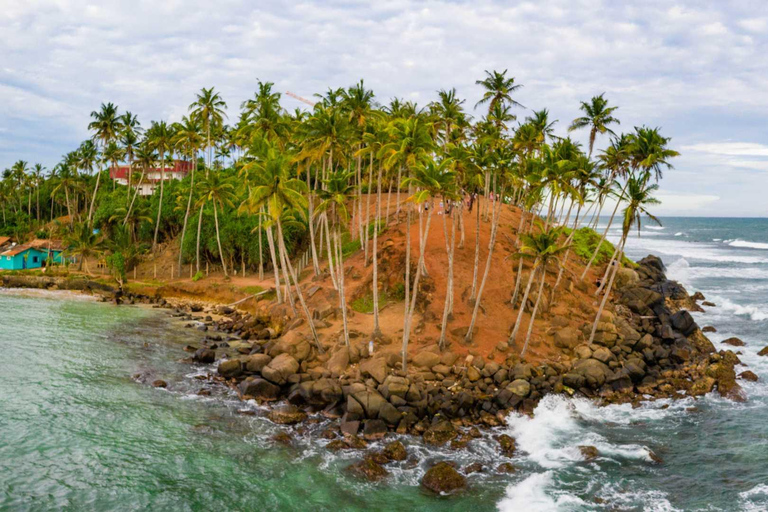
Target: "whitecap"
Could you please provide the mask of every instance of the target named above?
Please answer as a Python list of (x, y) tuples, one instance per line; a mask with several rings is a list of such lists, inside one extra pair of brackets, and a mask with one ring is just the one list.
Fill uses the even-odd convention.
[(742, 510), (749, 511), (765, 511), (768, 506), (768, 485), (764, 484), (760, 484), (749, 490), (741, 493), (740, 492), (739, 497), (742, 503)]
[(759, 249), (764, 250), (768, 250), (768, 243), (764, 243), (744, 241), (738, 239), (727, 244), (732, 247), (745, 248)]
[(502, 512), (514, 512), (523, 510), (533, 512), (546, 512), (562, 510), (581, 510), (586, 504), (583, 500), (565, 491), (551, 489), (554, 480), (552, 470), (541, 473), (535, 473), (515, 484), (510, 485), (506, 490), (506, 497), (497, 504), (498, 510)]
[(662, 226), (646, 226), (647, 229), (658, 230), (663, 230), (666, 228)]
[(685, 234), (682, 232), (678, 232), (673, 236), (678, 237), (682, 236)]
[(750, 304), (745, 305), (737, 304), (726, 298), (718, 297), (714, 299), (722, 309), (738, 316), (746, 316), (755, 321), (761, 321), (768, 320), (768, 309), (762, 308), (758, 306)]

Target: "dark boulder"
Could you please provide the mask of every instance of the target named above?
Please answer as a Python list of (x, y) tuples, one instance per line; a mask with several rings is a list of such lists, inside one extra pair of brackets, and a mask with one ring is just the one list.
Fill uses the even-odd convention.
[(384, 468), (371, 457), (369, 456), (362, 461), (349, 466), (348, 470), (357, 476), (372, 482), (376, 482), (386, 477), (389, 473)]
[(457, 471), (453, 466), (446, 462), (439, 462), (428, 470), (422, 479), (421, 484), (423, 487), (437, 494), (448, 494), (466, 487), (466, 478)]
[(238, 388), (243, 396), (249, 396), (256, 399), (268, 401), (275, 400), (280, 396), (280, 387), (264, 379), (256, 378), (257, 379), (243, 381), (238, 387)]
[(676, 330), (687, 336), (693, 333), (698, 327), (693, 318), (688, 311), (681, 310), (671, 316), (670, 320), (673, 327)]
[(209, 364), (215, 362), (215, 351), (207, 348), (202, 348), (197, 350), (193, 356), (193, 360), (200, 363)]

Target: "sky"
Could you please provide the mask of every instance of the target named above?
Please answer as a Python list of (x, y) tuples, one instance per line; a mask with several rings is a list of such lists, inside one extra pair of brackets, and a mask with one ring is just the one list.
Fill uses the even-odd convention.
[[(356, 1), (293, 2), (222, 0), (144, 0), (91, 2), (84, 0), (0, 0), (0, 170), (20, 159), (51, 167), (88, 137), (89, 113), (108, 101), (137, 115), (145, 127), (152, 120), (178, 121), (201, 88), (214, 86), (229, 104), (230, 119), (235, 119), (241, 102), (253, 96), (258, 80), (274, 82), (276, 90), (310, 97), (331, 87), (348, 87), (362, 78), (382, 104), (396, 96), (426, 105), (439, 89), (455, 87), (471, 112), (482, 91), (474, 81), (483, 78), (484, 70), (505, 70), (523, 86), (515, 99), (525, 106), (515, 111), (521, 121), (533, 109), (549, 108), (558, 135), (565, 135), (569, 122), (579, 115), (579, 103), (603, 92), (617, 111), (621, 130), (630, 131), (637, 125), (657, 126), (681, 154), (660, 183), (658, 215), (735, 216), (768, 216), (768, 1), (663, 1), (539, 0), (535, 2), (493, 1)], [(291, 110), (304, 104), (285, 96), (281, 104)], [(587, 132), (574, 132), (572, 136), (586, 146)]]

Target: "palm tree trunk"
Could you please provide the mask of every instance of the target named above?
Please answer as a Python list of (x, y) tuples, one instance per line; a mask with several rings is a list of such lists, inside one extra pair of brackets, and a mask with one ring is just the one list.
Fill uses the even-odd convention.
[(612, 270), (618, 254), (619, 252), (619, 247), (618, 244), (615, 248), (611, 258), (609, 261), (600, 283), (600, 284), (595, 292), (595, 295), (598, 296), (602, 291), (604, 289), (609, 276), (609, 274)]
[(64, 186), (65, 193), (66, 203), (68, 215), (71, 227), (74, 223), (74, 221), (71, 210), (69, 195), (68, 191), (68, 187)]
[(380, 163), (378, 170), (375, 226), (373, 234), (373, 245), (372, 249), (373, 267), (372, 290), (373, 294), (373, 304), (374, 324), (372, 336), (374, 339), (382, 337), (379, 324), (379, 304), (378, 281), (378, 229), (380, 221), (381, 211), (382, 177), (382, 168)]
[[(368, 245), (370, 225), (370, 206), (371, 190), (373, 174), (373, 153), (371, 153), (370, 158), (368, 181), (368, 188), (366, 198), (366, 203), (364, 237), (364, 247), (365, 245), (364, 256), (365, 266), (369, 265), (369, 249)], [(378, 223), (374, 228), (374, 230), (378, 230)]]
[(580, 213), (582, 206), (580, 203), (576, 216), (573, 227), (571, 232), (566, 240), (566, 245), (568, 246), (562, 260), (559, 265), (559, 270), (557, 278), (553, 287), (552, 287), (550, 299), (550, 304), (554, 302), (555, 294), (563, 275), (567, 263), (571, 248), (570, 245), (577, 230), (578, 229)]
[(314, 275), (316, 276), (320, 275), (320, 269), (316, 246), (315, 236), (314, 215), (314, 194), (310, 181), (310, 166), (307, 162), (306, 173), (306, 178), (308, 190), (308, 223), (310, 238), (311, 254), (312, 258)]
[(331, 276), (334, 289), (339, 290), (339, 285), (338, 280), (334, 270), (334, 253), (331, 249), (331, 241), (329, 225), (327, 215), (323, 212), (323, 222), (325, 230), (325, 235), (327, 247), (327, 255), (329, 267), (329, 271)]
[(258, 229), (259, 237), (258, 235), (259, 251), (259, 281), (263, 281), (264, 279), (263, 251), (262, 232), (262, 228), (263, 206), (260, 210), (261, 215), (259, 215)]
[[(404, 330), (403, 341), (403, 352), (407, 355), (407, 350), (414, 311), (418, 294), (418, 287), (420, 278), (422, 274), (423, 261), (425, 256), (426, 248), (426, 241), (429, 231), (432, 214), (434, 208), (430, 207), (427, 215), (424, 240), (420, 243), (420, 253), (412, 291), (410, 299), (410, 304), (407, 308), (406, 315), (406, 326)], [(422, 216), (422, 212), (420, 212), (420, 217)]]
[(273, 267), (277, 303), (280, 304), (283, 302), (281, 288), (279, 273), (280, 267), (275, 250), (274, 241), (271, 226), (268, 226), (266, 231), (268, 244)]
[(324, 352), (323, 348), (320, 343), (311, 314), (308, 308), (299, 284), (298, 277), (287, 255), (284, 243), (284, 238), (279, 217), (277, 221), (278, 233), (278, 239), (280, 251), (282, 252), (284, 261), (287, 263), (290, 277), (293, 279), (295, 289), (301, 306), (311, 331), (316, 346), (320, 354)]
[(144, 179), (145, 171), (145, 166), (142, 166), (142, 171), (140, 176), (139, 185), (134, 192), (133, 197), (130, 204), (125, 218), (123, 221), (123, 225), (125, 225), (131, 213), (134, 206), (135, 201), (139, 192), (139, 188)]
[(399, 166), (398, 169), (397, 180), (395, 184), (397, 192), (396, 197), (397, 206), (396, 211), (396, 215), (400, 213), (401, 209), (400, 194), (400, 188), (402, 170), (402, 166)]
[(514, 343), (519, 329), (522, 324), (522, 317), (531, 288), (539, 269), (538, 265), (538, 258), (534, 263), (526, 287), (514, 326), (507, 343), (511, 345)]
[(201, 203), (198, 218), (197, 234), (196, 245), (196, 272), (199, 273), (201, 269), (200, 264), (200, 249), (201, 231), (202, 225), (204, 204), (203, 206)]
[(88, 221), (88, 225), (91, 226), (94, 209), (94, 206), (99, 187), (101, 173), (99, 169), (95, 186), (94, 191), (89, 210)]
[(214, 198), (213, 203), (214, 217), (215, 223), (217, 243), (222, 264), (223, 270), (225, 277), (229, 275), (228, 274), (226, 263), (221, 244), (219, 226), (217, 212), (216, 204), (216, 200)]
[[(402, 371), (407, 372), (407, 341), (408, 311), (410, 287), (410, 270), (411, 248), (411, 230), (412, 204), (407, 204), (406, 227), (406, 238), (405, 242), (406, 246), (405, 277), (404, 288), (404, 311), (403, 315), (404, 321), (402, 352)], [(398, 182), (398, 212), (399, 210), (399, 184)], [(409, 183), (409, 197), (410, 195), (411, 187)]]
[(491, 234), (489, 244), (489, 249), (482, 281), (481, 282), (474, 305), (473, 312), (469, 328), (465, 338), (465, 343), (471, 343), (473, 334), (472, 333), (475, 325), (483, 291), (486, 284), (490, 269), (500, 216), (500, 212), (502, 203), (501, 199), (505, 193), (502, 189), (502, 194), (495, 199), (492, 218)]
[(386, 221), (385, 225), (386, 223), (388, 226), (389, 221), (390, 209), (390, 204), (392, 189), (392, 181), (390, 177), (388, 188), (387, 198), (386, 211), (386, 215), (385, 217)]
[(459, 223), (460, 233), (460, 240), (458, 246), (460, 249), (464, 249), (465, 235), (465, 229), (463, 213), (464, 203), (463, 198), (459, 201), (458, 212), (459, 217), (460, 225)]
[(160, 151), (160, 195), (158, 207), (158, 211), (156, 223), (153, 240), (153, 244), (152, 248), (153, 252), (156, 250), (161, 218), (163, 202), (164, 188), (164, 173), (165, 167), (164, 156), (164, 152)]
[(452, 311), (453, 301), (453, 272), (455, 244), (455, 233), (457, 220), (454, 214), (458, 212), (452, 212), (453, 214), (451, 227), (450, 244), (447, 239), (447, 234), (445, 214), (443, 220), (444, 234), (446, 238), (446, 244), (448, 264), (448, 271), (445, 302), (441, 327), (441, 332), (438, 344), (442, 351), (444, 348), (448, 320)]
[(470, 304), (473, 304), (476, 299), (477, 291), (477, 281), (479, 268), (480, 246), (480, 200), (478, 194), (477, 198), (476, 213), (476, 226), (475, 249), (473, 276), (472, 286), (470, 298)]
[(532, 332), (534, 324), (535, 319), (541, 299), (543, 292), (544, 282), (545, 284), (546, 271), (542, 268), (540, 283), (538, 291), (537, 299), (535, 303), (533, 311), (532, 311), (528, 329), (523, 348), (521, 352), (521, 358), (524, 357), (525, 352), (527, 348)]
[[(192, 169), (190, 186), (190, 190), (182, 229), (181, 233), (180, 242), (178, 263), (179, 273), (179, 277), (181, 277), (183, 250), (186, 231), (191, 207), (194, 188), (195, 169), (196, 165), (193, 165)], [(130, 191), (130, 185), (128, 190)]]
[(610, 279), (596, 316), (589, 339), (588, 344), (592, 344), (594, 339), (600, 318), (608, 299), (617, 273), (621, 265), (621, 256), (623, 253), (624, 246), (626, 241), (627, 233), (624, 233), (620, 244), (619, 257), (618, 262), (614, 271), (611, 275)]
[(601, 238), (596, 247), (594, 252), (582, 274), (580, 278), (582, 282), (594, 261), (598, 253), (603, 242), (606, 238), (613, 221), (617, 212), (619, 206), (623, 197), (627, 186), (630, 180), (627, 180), (618, 199), (615, 207), (613, 211), (608, 224), (603, 232)]
[(334, 238), (337, 255), (337, 266), (339, 286), (339, 293), (340, 307), (342, 312), (343, 328), (344, 341), (348, 349), (350, 348), (349, 331), (347, 317), (347, 310), (344, 289), (344, 281), (343, 252), (341, 246), (340, 236), (337, 227), (334, 231)]
[[(521, 278), (523, 266), (523, 258), (520, 259), (517, 272), (515, 280), (515, 286), (514, 290), (513, 295), (510, 302), (513, 308), (515, 307), (516, 303), (519, 293), (521, 282)], [(521, 218), (520, 223), (518, 229), (518, 236), (517, 234), (518, 246), (517, 248), (519, 252), (520, 246), (520, 238), (523, 233), (523, 231), (525, 224), (525, 217), (526, 213), (524, 209), (521, 209)]]

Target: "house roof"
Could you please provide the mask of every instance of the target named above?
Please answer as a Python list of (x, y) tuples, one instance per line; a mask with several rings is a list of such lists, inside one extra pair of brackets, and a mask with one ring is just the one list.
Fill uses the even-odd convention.
[(10, 241), (10, 237), (2, 236), (0, 236), (0, 247), (4, 246), (5, 245)]
[[(164, 166), (164, 173), (179, 173), (186, 175), (192, 170), (193, 162), (181, 160), (175, 160), (173, 164)], [(110, 178), (115, 179), (127, 179), (129, 175), (130, 166), (118, 166), (110, 168)], [(145, 181), (159, 181), (159, 178), (156, 179), (148, 178), (146, 174), (156, 173), (160, 173), (160, 167), (154, 167), (146, 169), (145, 177)], [(133, 174), (133, 178), (137, 181), (141, 174), (141, 169), (134, 169)]]
[(61, 240), (53, 239), (35, 239), (28, 243), (29, 246), (37, 249), (42, 251), (46, 251), (50, 250), (59, 252), (65, 249), (63, 242)]
[(0, 253), (0, 256), (15, 256), (24, 252), (31, 249), (36, 249), (28, 244), (22, 244), (13, 247), (9, 249), (4, 252)]

